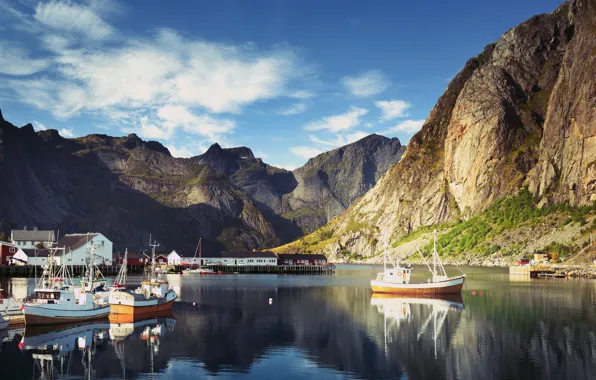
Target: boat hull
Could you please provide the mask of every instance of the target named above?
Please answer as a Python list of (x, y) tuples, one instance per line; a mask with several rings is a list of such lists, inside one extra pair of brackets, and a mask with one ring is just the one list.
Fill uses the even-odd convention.
[(38, 325), (46, 325), (70, 323), (95, 320), (105, 318), (109, 315), (110, 307), (106, 305), (106, 306), (85, 310), (66, 310), (54, 309), (38, 306), (26, 306), (24, 312), (25, 326)]
[(465, 276), (459, 276), (444, 281), (431, 283), (406, 284), (389, 282), (376, 280), (371, 280), (371, 287), (374, 293), (397, 294), (430, 295), (461, 294), (462, 288), (465, 280)]
[(151, 299), (138, 301), (136, 300), (130, 303), (125, 301), (119, 301), (117, 302), (111, 301), (110, 306), (110, 314), (123, 314), (135, 316), (143, 316), (163, 312), (171, 309), (173, 303), (176, 299), (178, 295), (169, 295), (164, 299)]

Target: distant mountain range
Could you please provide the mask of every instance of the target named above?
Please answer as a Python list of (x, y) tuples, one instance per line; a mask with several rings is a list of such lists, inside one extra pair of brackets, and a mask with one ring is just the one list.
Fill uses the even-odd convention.
[(155, 141), (144, 141), (133, 134), (122, 138), (96, 134), (74, 139), (63, 139), (55, 129), (35, 132), (31, 124), (18, 128), (3, 119), (0, 114), (0, 223), (0, 230), (37, 226), (46, 229), (60, 229), (60, 233), (98, 231), (112, 239), (117, 250), (146, 248), (149, 232), (159, 239), (163, 250), (175, 248), (185, 254), (193, 254), (197, 239), (202, 236), (206, 249), (250, 249), (271, 247), (298, 237), (323, 225), (343, 211), (375, 185), (387, 170), (399, 160), (404, 150), (398, 139), (372, 135), (354, 143), (322, 154), (310, 160), (301, 168), (291, 171), (272, 167), (253, 155), (248, 147), (224, 149), (215, 143), (202, 155), (186, 159), (172, 157), (167, 148)]

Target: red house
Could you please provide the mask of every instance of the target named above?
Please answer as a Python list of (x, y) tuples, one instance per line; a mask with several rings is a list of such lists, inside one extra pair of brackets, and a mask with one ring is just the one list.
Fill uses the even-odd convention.
[(17, 248), (14, 244), (6, 242), (0, 242), (0, 265), (8, 265), (10, 262), (10, 258), (16, 253), (18, 249)]
[(158, 265), (164, 265), (168, 264), (167, 256), (163, 254), (157, 254), (155, 257), (155, 263)]
[[(128, 253), (127, 260), (127, 265), (138, 266), (144, 266), (150, 264), (151, 259), (150, 258), (150, 257), (142, 253)], [(123, 253), (122, 255), (118, 257), (117, 262), (120, 264), (122, 264), (124, 256)]]

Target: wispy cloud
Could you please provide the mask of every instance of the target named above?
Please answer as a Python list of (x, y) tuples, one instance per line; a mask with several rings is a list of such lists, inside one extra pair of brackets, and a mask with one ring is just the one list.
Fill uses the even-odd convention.
[(44, 130), (48, 129), (47, 128), (44, 124), (38, 121), (33, 121), (32, 125), (33, 125), (35, 130), (39, 131)]
[(102, 40), (108, 38), (114, 33), (113, 28), (109, 25), (89, 7), (69, 2), (61, 1), (53, 1), (45, 3), (39, 2), (35, 9), (34, 18), (41, 23), (54, 29), (61, 30), (72, 33), (79, 33), (84, 35), (89, 38), (96, 40)]
[(328, 140), (319, 138), (313, 135), (309, 135), (310, 140), (316, 143), (326, 145), (334, 148), (350, 144), (370, 135), (371, 133), (360, 131), (353, 131), (355, 132), (345, 135), (336, 135), (334, 139)]
[(296, 91), (292, 93), (289, 94), (289, 97), (299, 99), (308, 99), (314, 97), (315, 95), (313, 92), (302, 90), (298, 91)]
[(350, 110), (342, 114), (334, 115), (326, 117), (319, 121), (312, 122), (303, 127), (307, 130), (312, 131), (328, 130), (327, 131), (335, 133), (341, 131), (351, 129), (357, 127), (361, 122), (360, 118), (368, 113), (368, 110), (363, 108), (353, 107)]
[(382, 114), (381, 121), (385, 121), (394, 119), (400, 117), (408, 116), (404, 112), (411, 107), (411, 104), (401, 100), (391, 100), (387, 101), (378, 101), (374, 104), (381, 110)]
[(278, 112), (280, 115), (284, 115), (287, 116), (299, 114), (305, 112), (308, 108), (308, 106), (304, 103), (297, 103), (289, 107)]
[(351, 95), (358, 97), (369, 97), (381, 93), (388, 87), (390, 82), (382, 72), (374, 69), (373, 71), (369, 71), (358, 76), (347, 76), (342, 79), (342, 83)]
[(425, 120), (405, 120), (383, 132), (383, 134), (400, 133), (404, 133), (410, 135), (412, 135), (419, 131), (424, 124)]
[(323, 153), (323, 150), (318, 149), (316, 148), (305, 146), (296, 146), (291, 148), (291, 152), (297, 156), (305, 159), (309, 159)]
[(62, 137), (69, 138), (74, 138), (75, 136), (72, 128), (66, 129), (68, 128), (64, 128), (60, 129), (59, 133)]
[(264, 152), (260, 150), (255, 152), (256, 157), (263, 159), (266, 159), (270, 156)]
[(0, 41), (0, 73), (10, 75), (20, 76), (21, 75), (29, 75), (43, 70), (49, 66), (50, 61), (46, 59), (37, 59), (31, 58), (28, 50), (15, 45), (7, 41)]

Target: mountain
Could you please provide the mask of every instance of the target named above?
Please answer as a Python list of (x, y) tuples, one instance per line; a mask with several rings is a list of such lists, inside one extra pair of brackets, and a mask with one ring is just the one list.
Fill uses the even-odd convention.
[[(252, 249), (270, 247), (301, 235), (304, 224), (313, 229), (327, 222), (327, 215), (332, 218), (375, 184), (382, 172), (398, 161), (403, 149), (397, 139), (373, 136), (316, 157), (307, 164), (314, 176), (326, 179), (318, 182), (311, 179), (312, 185), (306, 184), (299, 168), (297, 174), (265, 164), (246, 147), (224, 149), (215, 143), (205, 154), (188, 159), (174, 158), (164, 146), (154, 141), (143, 141), (134, 134), (124, 137), (113, 137), (98, 134), (67, 140), (54, 130), (34, 131), (32, 124), (19, 128), (4, 120), (0, 112), (0, 174), (4, 180), (0, 184), (0, 229), (6, 231), (12, 228), (34, 227), (60, 229), (61, 234), (72, 232), (100, 231), (112, 240), (118, 250), (147, 248), (149, 232), (158, 238), (164, 251), (175, 248), (185, 254), (192, 254), (199, 236), (203, 237), (205, 249)], [(300, 199), (300, 207), (319, 207), (328, 191), (336, 195), (336, 202), (326, 215), (300, 224), (302, 218), (288, 218), (283, 214), (295, 210), (289, 200)], [(336, 164), (345, 156), (368, 164), (343, 166)], [(345, 191), (352, 184), (354, 189)]]
[[(525, 250), (507, 251), (504, 245), (488, 245), (508, 229), (525, 225), (514, 212), (509, 220), (501, 221), (498, 215), (508, 212), (504, 206), (516, 204), (528, 206), (528, 218), (544, 228), (536, 230), (529, 240), (554, 231), (559, 227), (550, 225), (565, 214), (582, 214), (581, 224), (592, 220), (596, 190), (596, 4), (593, 0), (579, 0), (563, 4), (551, 14), (538, 15), (508, 31), (495, 43), (486, 46), (482, 53), (470, 59), (451, 82), (430, 113), (423, 127), (411, 140), (401, 161), (390, 169), (374, 188), (328, 226), (302, 242), (302, 250), (323, 250), (335, 257), (345, 255), (374, 257), (391, 241), (394, 247), (414, 238), (413, 233), (427, 226), (437, 226), (442, 232), (455, 231), (443, 243), (448, 245), (459, 241), (469, 255), (497, 255), (522, 254)], [(297, 250), (295, 243), (280, 250)]]

